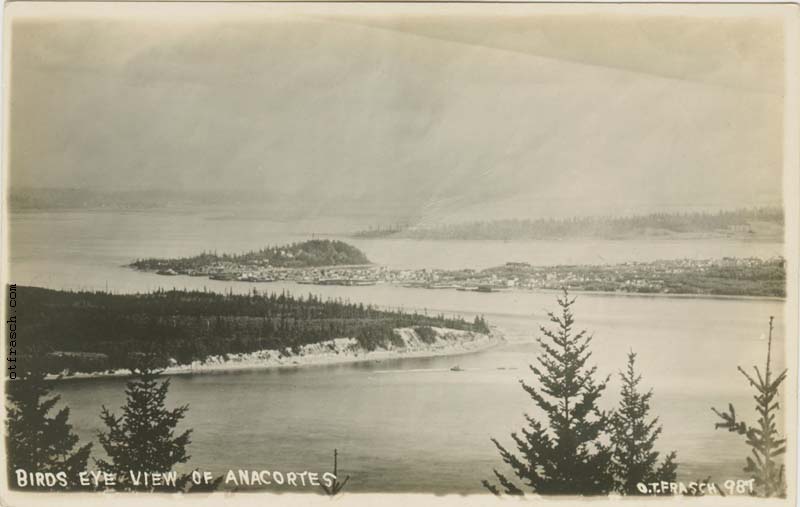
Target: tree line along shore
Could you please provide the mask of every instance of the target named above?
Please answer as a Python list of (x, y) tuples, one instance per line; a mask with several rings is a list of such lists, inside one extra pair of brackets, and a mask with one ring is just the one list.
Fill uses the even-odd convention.
[(396, 329), (411, 327), (421, 342), (432, 343), (438, 338), (434, 328), (489, 334), (489, 325), (480, 315), (470, 322), (458, 317), (380, 310), (370, 305), (356, 304), (338, 300), (324, 300), (317, 296), (298, 297), (282, 293), (261, 294), (256, 290), (247, 295), (221, 294), (197, 291), (159, 291), (143, 294), (115, 295), (103, 292), (73, 292), (21, 286), (16, 288), (20, 306), (27, 318), (25, 341), (20, 343), (18, 361), (35, 361), (43, 364), (47, 373), (76, 372), (106, 372), (127, 368), (132, 357), (143, 354), (154, 356), (163, 368), (171, 364), (186, 364), (228, 354), (244, 354), (266, 350), (276, 350), (288, 355), (300, 353), (305, 346), (348, 337), (363, 351), (405, 346)]
[(781, 239), (783, 234), (784, 218), (783, 209), (777, 205), (710, 212), (655, 213), (626, 216), (589, 216), (585, 217), (487, 220), (418, 226), (401, 223), (374, 226), (352, 233), (353, 237), (366, 239), (389, 238), (399, 238), (433, 240), (545, 240), (574, 238), (619, 239), (670, 237), (730, 237), (760, 239), (764, 238)]

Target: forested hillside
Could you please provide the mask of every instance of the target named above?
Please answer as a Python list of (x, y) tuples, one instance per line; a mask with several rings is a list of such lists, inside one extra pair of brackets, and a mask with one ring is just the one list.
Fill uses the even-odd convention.
[(225, 295), (205, 292), (167, 291), (133, 295), (113, 295), (101, 292), (69, 292), (30, 287), (17, 287), (19, 315), (25, 317), (25, 338), (20, 351), (23, 356), (36, 350), (38, 360), (47, 357), (49, 371), (60, 372), (66, 368), (89, 372), (126, 367), (131, 355), (144, 352), (155, 353), (166, 363), (170, 358), (183, 365), (209, 356), (269, 349), (297, 349), (303, 345), (341, 337), (354, 337), (366, 351), (396, 341), (395, 328), (434, 326), (462, 330), (489, 331), (486, 323), (481, 317), (470, 323), (461, 319), (381, 310), (368, 306), (336, 300), (325, 301), (314, 295), (298, 298), (285, 294)]
[(307, 267), (370, 264), (369, 260), (363, 252), (349, 244), (336, 240), (310, 240), (283, 246), (274, 246), (239, 254), (230, 254), (204, 253), (191, 257), (172, 259), (148, 259), (138, 260), (130, 265), (138, 269), (151, 271), (171, 269), (177, 273), (206, 272), (213, 266), (230, 264), (255, 269), (267, 267), (288, 268), (302, 268)]

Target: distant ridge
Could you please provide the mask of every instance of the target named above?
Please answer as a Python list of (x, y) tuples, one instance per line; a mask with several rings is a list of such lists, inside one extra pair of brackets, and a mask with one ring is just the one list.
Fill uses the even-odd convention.
[(319, 240), (315, 239), (281, 246), (274, 246), (239, 254), (221, 254), (206, 252), (190, 257), (171, 259), (139, 259), (129, 265), (139, 270), (150, 271), (172, 270), (176, 274), (189, 274), (195, 272), (208, 274), (213, 267), (219, 264), (236, 265), (244, 269), (252, 269), (269, 267), (280, 268), (299, 268), (325, 266), (366, 265), (371, 262), (362, 251), (353, 246), (338, 240)]
[(657, 213), (619, 217), (608, 216), (590, 217), (490, 220), (428, 226), (381, 226), (355, 232), (351, 235), (356, 238), (402, 238), (436, 240), (522, 240), (576, 238), (625, 239), (664, 237), (732, 237), (781, 240), (783, 235), (784, 213), (781, 207), (758, 207), (715, 212)]

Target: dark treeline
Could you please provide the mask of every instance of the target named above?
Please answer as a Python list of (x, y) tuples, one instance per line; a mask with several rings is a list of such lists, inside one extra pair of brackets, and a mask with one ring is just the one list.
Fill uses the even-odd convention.
[(623, 217), (604, 216), (538, 219), (510, 219), (449, 224), (425, 228), (407, 228), (399, 231), (396, 227), (378, 228), (357, 232), (353, 236), (384, 237), (391, 236), (418, 239), (491, 239), (496, 240), (519, 239), (550, 239), (576, 237), (599, 238), (620, 238), (641, 235), (696, 233), (735, 232), (746, 234), (757, 233), (752, 226), (756, 222), (782, 226), (784, 222), (783, 210), (778, 207), (760, 207), (715, 212), (656, 213)]
[(401, 233), (410, 227), (408, 224), (394, 224), (387, 226), (372, 226), (366, 229), (353, 233), (352, 236), (356, 238), (369, 239), (386, 237)]
[(26, 327), (25, 346), (45, 350), (47, 371), (57, 373), (65, 370), (91, 372), (127, 367), (130, 356), (142, 353), (157, 354), (165, 366), (170, 358), (183, 365), (215, 355), (290, 348), (294, 353), (302, 346), (341, 337), (354, 337), (366, 351), (391, 344), (402, 345), (394, 330), (401, 327), (415, 327), (423, 341), (431, 340), (429, 326), (488, 333), (488, 325), (480, 316), (470, 323), (461, 319), (385, 310), (338, 300), (323, 300), (317, 296), (297, 297), (282, 293), (239, 295), (192, 291), (159, 291), (147, 294), (113, 295), (102, 292), (69, 292), (30, 287), (18, 287), (20, 313), (24, 312)]
[(9, 205), (12, 210), (71, 209), (151, 209), (163, 207), (176, 200), (174, 192), (159, 189), (99, 192), (83, 188), (16, 188), (9, 194)]
[(196, 256), (174, 259), (141, 259), (131, 264), (135, 269), (150, 270), (172, 269), (178, 272), (184, 272), (204, 269), (214, 264), (227, 262), (241, 265), (283, 267), (294, 268), (341, 265), (357, 265), (370, 264), (369, 260), (363, 252), (349, 244), (336, 240), (311, 240), (282, 246), (273, 246), (240, 254), (221, 254), (206, 252)]

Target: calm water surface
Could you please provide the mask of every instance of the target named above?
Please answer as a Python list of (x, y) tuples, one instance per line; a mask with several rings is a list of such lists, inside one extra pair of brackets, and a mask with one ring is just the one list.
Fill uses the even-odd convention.
[[(553, 294), (526, 292), (486, 294), (377, 286), (367, 287), (320, 287), (282, 283), (258, 288), (317, 294), (388, 306), (461, 314), (468, 318), (480, 313), (505, 333), (510, 342), (487, 351), (460, 357), (399, 360), (362, 364), (173, 377), (169, 401), (191, 405), (184, 424), (194, 429), (190, 465), (223, 474), (228, 468), (329, 471), (333, 448), (340, 449), (340, 471), (351, 475), (351, 491), (391, 491), (476, 492), (500, 461), (489, 437), (511, 445), (509, 434), (524, 425), (523, 412), (537, 412), (517, 380), (532, 378), (527, 368), (538, 351), (533, 339), (546, 311), (554, 306)], [(618, 402), (616, 372), (624, 367), (627, 350), (637, 351), (645, 385), (654, 388), (653, 410), (664, 426), (660, 449), (678, 451), (680, 476), (687, 481), (712, 475), (717, 480), (743, 476), (742, 467), (747, 450), (739, 437), (714, 429), (715, 417), (709, 407), (723, 408), (730, 401), (751, 418), (752, 399), (736, 366), (762, 362), (767, 349), (764, 336), (769, 315), (777, 317), (776, 351), (783, 347), (783, 301), (612, 296), (580, 294), (575, 310), (579, 326), (594, 331), (593, 360), (602, 374), (613, 374), (604, 402), (609, 409)], [(205, 249), (234, 252), (306, 238), (325, 224), (279, 224), (262, 221), (217, 220), (212, 217), (150, 213), (84, 213), (19, 213), (11, 216), (11, 281), (54, 288), (106, 288), (120, 293), (173, 287), (245, 292), (253, 289), (251, 284), (142, 274), (120, 266), (138, 257), (190, 255)], [(753, 256), (766, 257), (783, 254), (782, 244), (708, 240), (688, 242), (421, 242), (402, 240), (353, 241), (374, 261), (397, 267), (484, 267), (514, 260), (537, 264), (609, 262), (685, 257)], [(60, 381), (56, 389), (71, 409), (71, 420), (83, 440), (96, 440), (100, 406), (119, 407), (123, 402), (123, 380), (117, 379)], [(457, 364), (465, 371), (449, 371)]]

